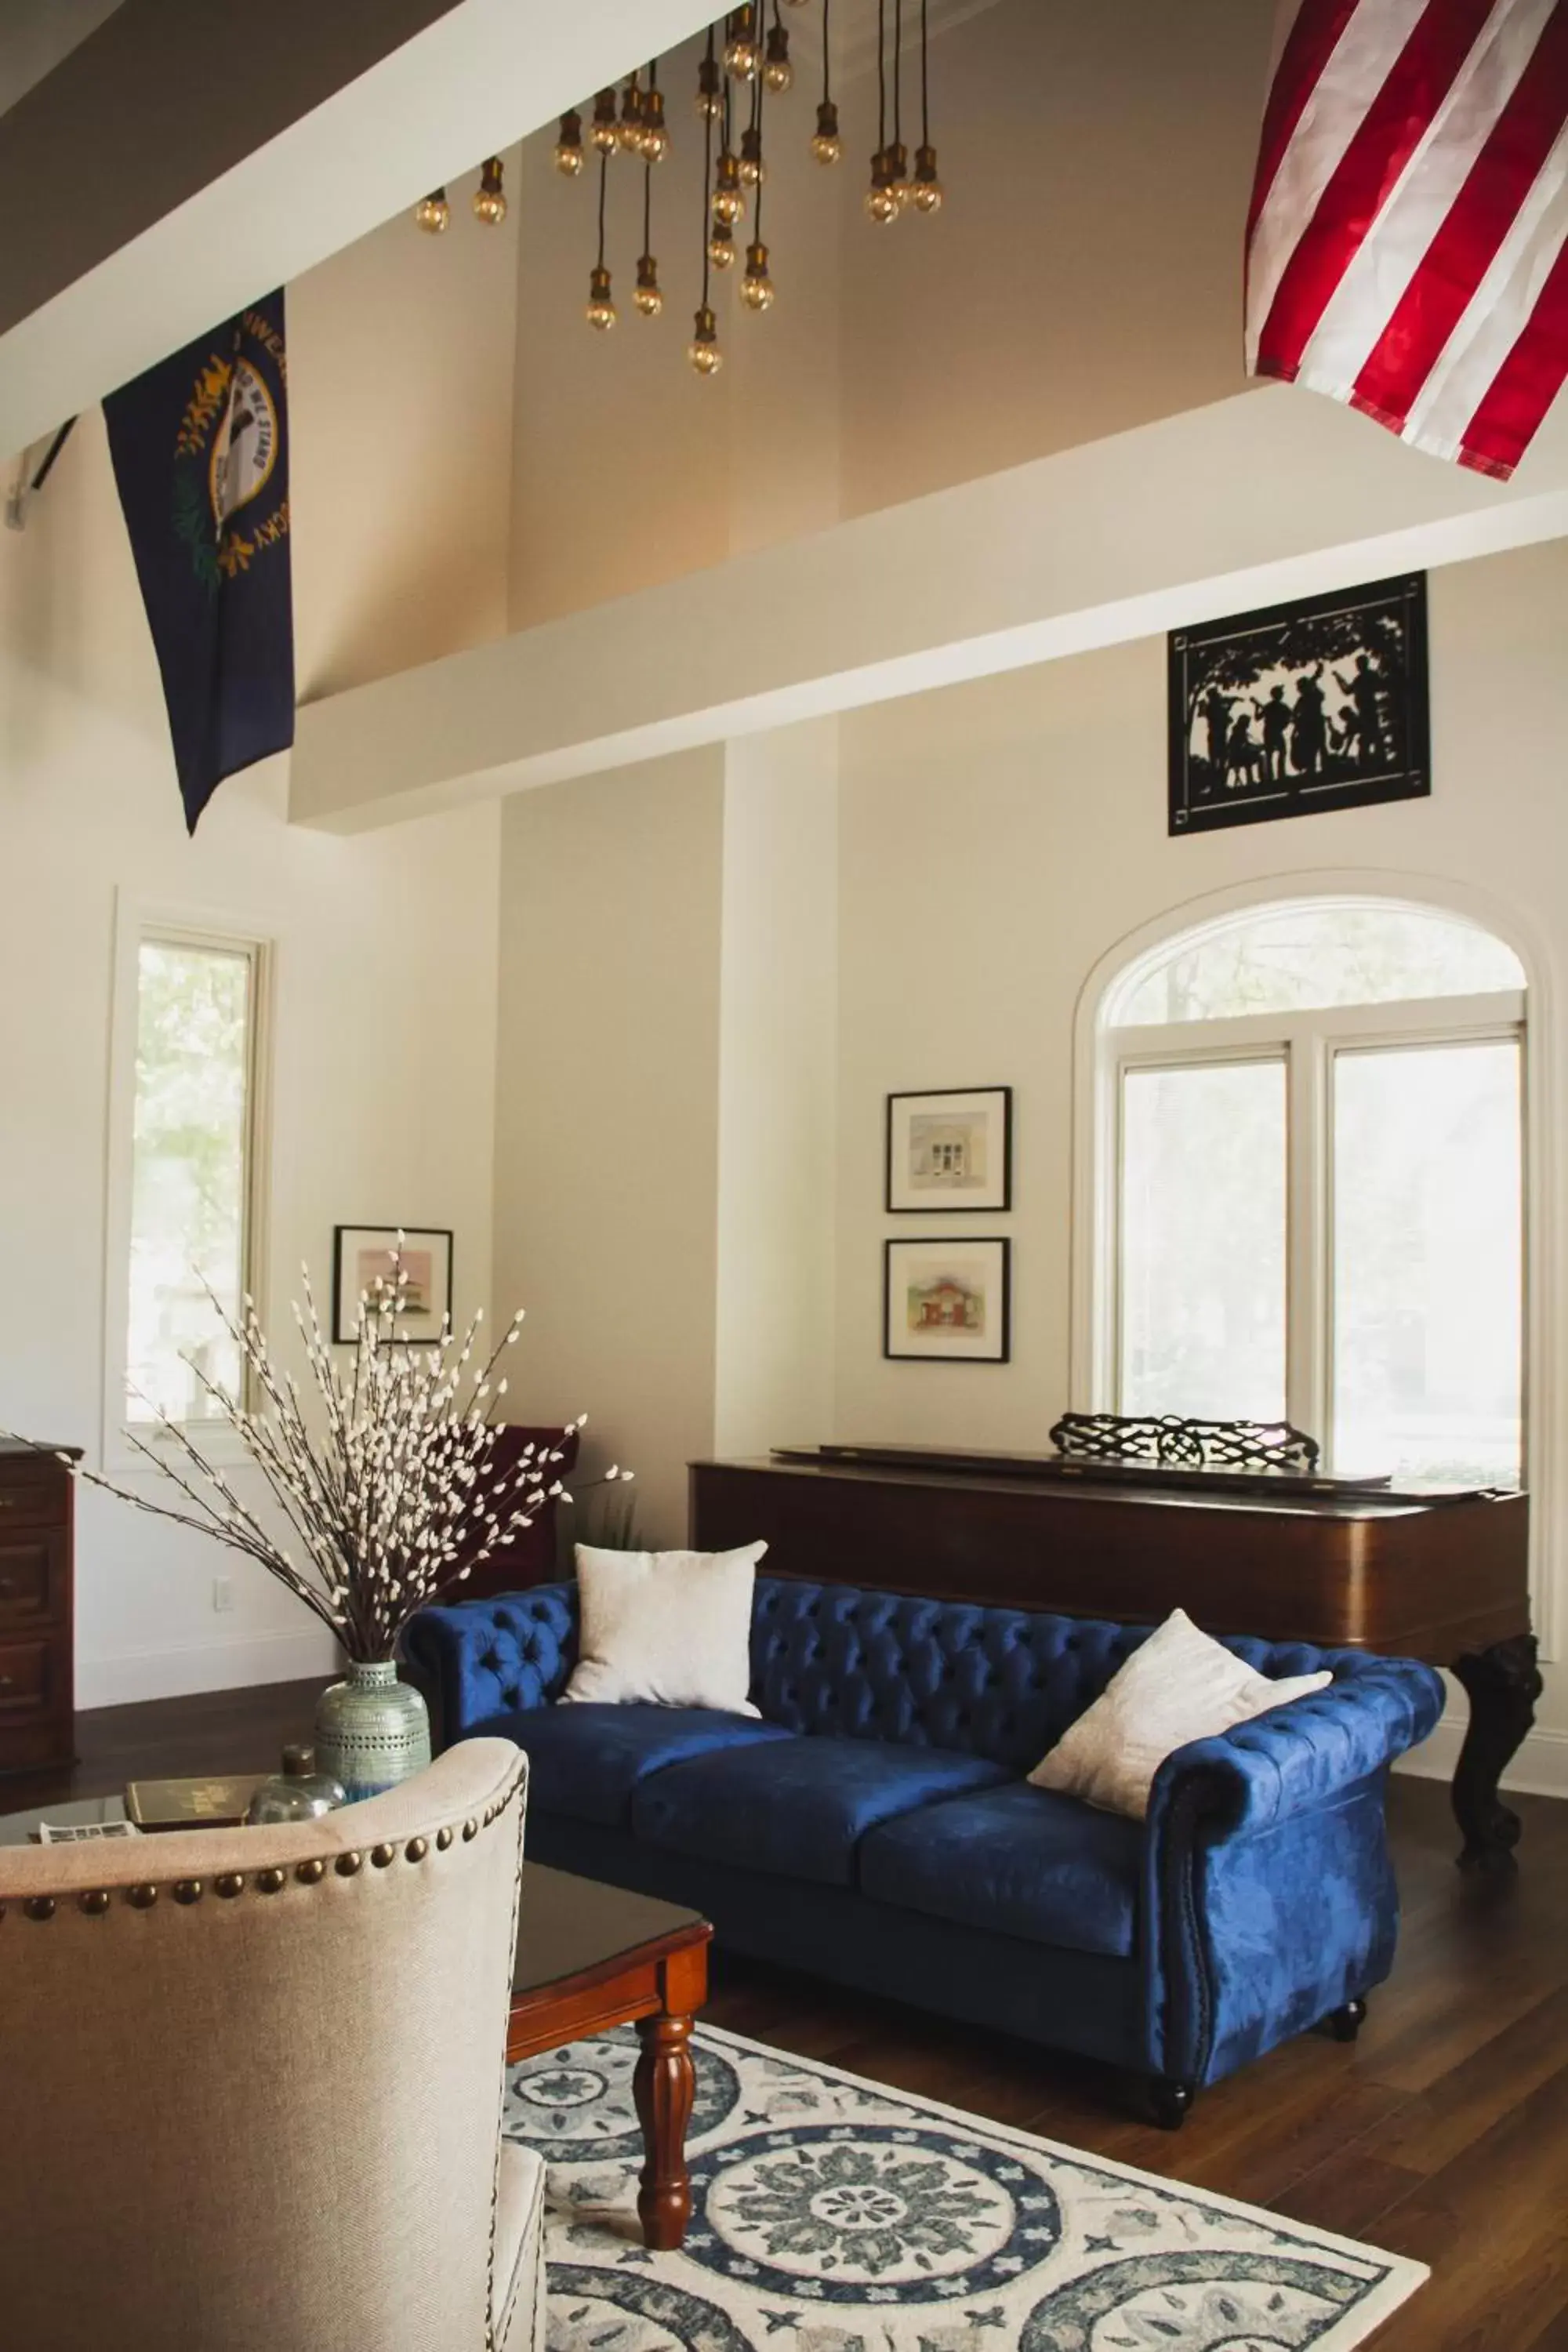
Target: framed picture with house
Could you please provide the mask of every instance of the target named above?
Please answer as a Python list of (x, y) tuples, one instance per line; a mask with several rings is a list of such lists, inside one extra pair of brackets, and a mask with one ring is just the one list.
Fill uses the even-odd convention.
[(999, 1087), (977, 1089), (891, 1094), (887, 1104), (886, 1207), (889, 1213), (947, 1213), (969, 1212), (1007, 1212), (1012, 1206), (1012, 1088)]
[(1011, 1245), (1006, 1238), (889, 1238), (884, 1246), (884, 1355), (893, 1360), (1005, 1363), (1010, 1359)]

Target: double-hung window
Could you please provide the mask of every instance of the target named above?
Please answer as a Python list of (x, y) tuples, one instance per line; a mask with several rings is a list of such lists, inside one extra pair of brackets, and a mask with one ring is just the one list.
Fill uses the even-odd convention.
[(1104, 992), (1099, 1035), (1101, 1146), (1110, 1155), (1096, 1290), (1096, 1402), (1124, 1413), (1289, 1421), (1320, 1438), (1333, 1471), (1503, 1484), (1523, 1475), (1524, 1130), (1525, 974), (1511, 949), (1476, 924), (1429, 908), (1367, 900), (1311, 899), (1276, 905), (1212, 922), (1138, 959)]
[(234, 1393), (242, 1373), (238, 1351), (213, 1307), (215, 1298), (232, 1319), (255, 1285), (259, 1055), (266, 950), (243, 939), (143, 923), (134, 931), (134, 970), (122, 963), (121, 982), (134, 1002), (121, 1009), (121, 1053), (132, 1066), (121, 1076), (128, 1137), (121, 1137), (121, 1207), (125, 1246), (115, 1280), (124, 1342), (119, 1418), (132, 1429), (148, 1425), (160, 1412), (177, 1423), (200, 1424), (218, 1417), (212, 1387)]

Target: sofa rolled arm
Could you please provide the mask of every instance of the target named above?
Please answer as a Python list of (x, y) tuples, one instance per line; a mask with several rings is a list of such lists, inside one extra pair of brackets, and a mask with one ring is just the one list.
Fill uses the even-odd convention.
[(1201, 1821), (1209, 1836), (1258, 1833), (1300, 1811), (1329, 1804), (1427, 1737), (1442, 1716), (1447, 1694), (1436, 1671), (1412, 1660), (1333, 1655), (1337, 1679), (1324, 1689), (1176, 1751), (1161, 1767), (1152, 1792), (1151, 1819)]
[(551, 1704), (565, 1686), (577, 1658), (578, 1596), (574, 1583), (552, 1583), (489, 1599), (430, 1607), (417, 1613), (404, 1636), (406, 1657), (433, 1683), (438, 1701), (442, 1746), (480, 1733), (517, 1713)]

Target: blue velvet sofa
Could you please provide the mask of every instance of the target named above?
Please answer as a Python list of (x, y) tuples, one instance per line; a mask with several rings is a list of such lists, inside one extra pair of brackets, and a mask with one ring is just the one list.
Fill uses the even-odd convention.
[(753, 1612), (751, 1694), (763, 1719), (696, 1709), (555, 1704), (576, 1660), (577, 1591), (570, 1583), (424, 1612), (409, 1628), (409, 1655), (437, 1687), (444, 1737), (511, 1736), (531, 1757), (529, 1853), (539, 1861), (700, 1908), (731, 1948), (1126, 2068), (1147, 2080), (1159, 2120), (1176, 2125), (1196, 2089), (1325, 2019), (1346, 2039), (1394, 1960), (1398, 1902), (1385, 1840), (1384, 1784), (1391, 1759), (1431, 1732), (1444, 1706), (1438, 1675), (1413, 1661), (1235, 1638), (1226, 1646), (1273, 1675), (1333, 1668), (1330, 1687), (1168, 1758), (1156, 1779), (1147, 1822), (1137, 1822), (1029, 1786), (1025, 1777), (1150, 1629), (759, 1577)]

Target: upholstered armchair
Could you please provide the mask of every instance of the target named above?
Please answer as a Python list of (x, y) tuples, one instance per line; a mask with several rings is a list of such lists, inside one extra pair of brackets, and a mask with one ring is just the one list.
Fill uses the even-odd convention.
[(40, 2352), (537, 2352), (543, 2343), (542, 2167), (533, 2154), (500, 2138), (503, 2058), (516, 1930), (528, 1765), (509, 1741), (465, 1742), (403, 1789), (306, 1824), (175, 1833), (101, 1844), (0, 1851), (0, 2341)]

